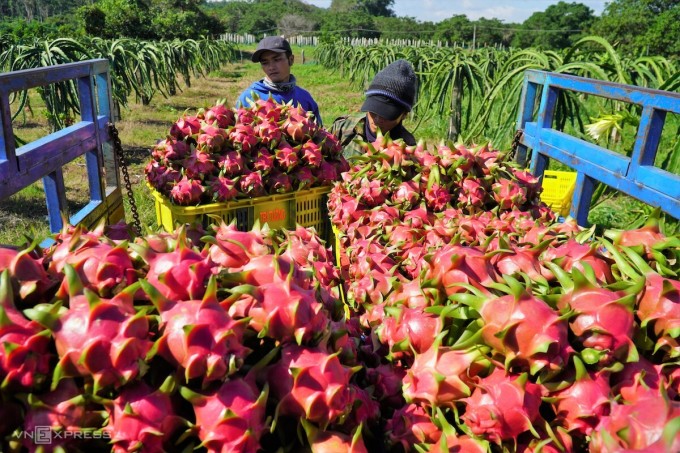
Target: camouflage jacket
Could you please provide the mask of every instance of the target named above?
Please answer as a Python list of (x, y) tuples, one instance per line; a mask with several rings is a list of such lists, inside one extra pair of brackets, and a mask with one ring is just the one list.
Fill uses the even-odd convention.
[[(365, 133), (366, 112), (357, 112), (337, 118), (330, 127), (329, 131), (335, 135), (338, 139), (343, 148), (343, 157), (348, 158), (357, 155), (361, 155), (363, 152), (358, 142), (360, 140), (366, 140)], [(407, 145), (415, 145), (416, 141), (412, 134), (405, 129), (400, 123), (388, 133), (392, 139), (403, 139)]]

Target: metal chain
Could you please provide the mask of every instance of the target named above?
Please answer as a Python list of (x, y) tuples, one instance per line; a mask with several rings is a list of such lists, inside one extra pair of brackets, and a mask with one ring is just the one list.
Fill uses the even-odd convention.
[(107, 125), (109, 130), (109, 134), (113, 142), (114, 151), (117, 157), (123, 177), (133, 219), (133, 223), (132, 227), (137, 235), (141, 235), (141, 224), (134, 196), (132, 189), (128, 170), (127, 161), (119, 136), (117, 129), (113, 123), (109, 122)]
[(509, 159), (513, 161), (516, 157), (517, 150), (519, 146), (521, 139), (523, 135), (523, 131), (522, 129), (518, 129), (515, 134), (511, 143), (511, 144), (509, 155)]

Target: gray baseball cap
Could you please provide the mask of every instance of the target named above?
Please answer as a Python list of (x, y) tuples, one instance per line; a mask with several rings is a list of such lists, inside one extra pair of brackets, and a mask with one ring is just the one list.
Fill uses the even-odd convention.
[(280, 53), (292, 52), (291, 46), (287, 40), (279, 36), (270, 36), (264, 38), (259, 42), (256, 50), (253, 54), (251, 58), (253, 62), (259, 62), (261, 56), (263, 52), (270, 51)]

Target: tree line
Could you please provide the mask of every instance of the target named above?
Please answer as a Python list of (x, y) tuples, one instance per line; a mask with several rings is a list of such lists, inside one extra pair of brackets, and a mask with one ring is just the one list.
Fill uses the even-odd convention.
[(555, 50), (568, 48), (584, 36), (596, 35), (614, 43), (620, 51), (634, 56), (661, 55), (676, 59), (680, 53), (680, 7), (675, 0), (611, 0), (600, 16), (596, 16), (591, 8), (582, 3), (561, 1), (533, 14), (522, 23), (507, 23), (495, 18), (470, 19), (459, 13), (439, 22), (419, 21), (412, 17), (397, 17), (393, 9), (394, 0), (333, 0), (329, 8), (321, 8), (296, 0), (234, 0), (230, 1), (184, 0), (7, 0), (0, 4), (0, 32), (17, 37), (39, 34), (57, 36), (91, 35), (104, 38), (181, 39), (216, 36), (222, 33), (254, 34), (315, 35), (327, 40), (339, 37), (363, 37), (393, 39), (403, 38), (442, 41), (450, 43), (474, 43), (478, 47), (500, 45), (507, 47)]

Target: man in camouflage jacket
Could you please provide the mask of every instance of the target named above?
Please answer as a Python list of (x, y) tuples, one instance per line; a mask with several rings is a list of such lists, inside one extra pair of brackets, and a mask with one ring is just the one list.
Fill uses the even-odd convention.
[(411, 110), (415, 99), (417, 88), (417, 81), (415, 73), (410, 63), (405, 60), (401, 59), (392, 63), (381, 71), (377, 73), (366, 92), (366, 98), (360, 112), (351, 114), (337, 118), (329, 129), (338, 139), (343, 147), (343, 155), (347, 158), (363, 153), (357, 140), (371, 142), (375, 141), (378, 128), (384, 135), (388, 134), (393, 140), (402, 139), (408, 145), (416, 145), (415, 137), (402, 125), (403, 120)]

